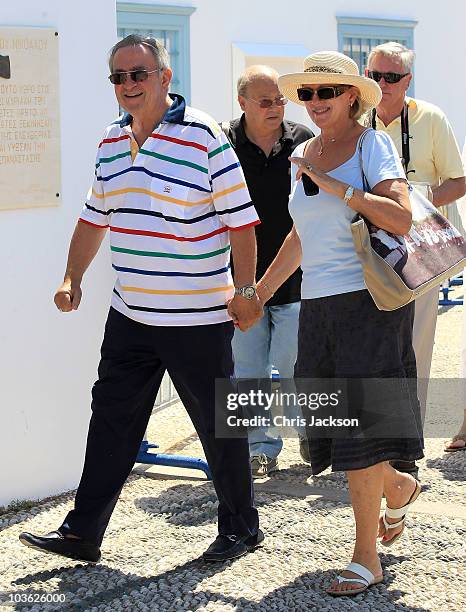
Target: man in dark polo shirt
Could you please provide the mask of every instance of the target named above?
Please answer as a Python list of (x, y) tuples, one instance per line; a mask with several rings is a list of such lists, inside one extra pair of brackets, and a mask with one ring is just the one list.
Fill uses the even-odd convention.
[[(304, 126), (284, 119), (284, 107), (287, 101), (281, 94), (277, 85), (278, 73), (269, 66), (250, 66), (240, 77), (237, 85), (238, 101), (243, 112), (242, 117), (221, 125), (234, 148), (242, 166), (252, 200), (262, 223), (255, 227), (257, 244), (257, 279), (261, 277), (275, 257), (293, 224), (288, 211), (291, 170), (288, 158), (297, 145), (313, 136), (312, 132)], [(292, 379), (297, 353), (297, 339), (300, 302), (301, 271), (299, 268), (280, 288), (265, 305), (263, 319), (245, 333), (236, 328), (232, 344), (235, 363), (235, 377), (249, 379), (271, 379), (272, 365), (279, 369), (280, 379)], [(283, 445), (282, 440), (274, 427), (255, 427), (248, 430), (252, 472), (255, 478), (263, 477), (278, 469), (278, 457)], [(296, 405), (285, 410), (285, 415), (295, 420), (300, 414)], [(300, 446), (302, 457), (306, 458), (306, 441), (301, 437)], [(292, 383), (283, 381), (282, 391), (293, 391)]]

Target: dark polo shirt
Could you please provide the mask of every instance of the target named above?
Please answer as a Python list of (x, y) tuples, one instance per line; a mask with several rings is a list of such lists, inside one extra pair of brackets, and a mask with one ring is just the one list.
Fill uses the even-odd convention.
[[(242, 166), (252, 201), (261, 221), (255, 228), (257, 244), (257, 266), (256, 279), (260, 279), (275, 257), (292, 227), (293, 223), (288, 210), (288, 205), (291, 183), (291, 170), (288, 158), (296, 147), (313, 136), (312, 132), (303, 125), (284, 120), (282, 137), (274, 146), (268, 158), (260, 148), (249, 140), (244, 130), (244, 113), (241, 118), (231, 121), (228, 135)], [(299, 268), (276, 292), (274, 296), (267, 302), (268, 307), (300, 301), (301, 272)]]

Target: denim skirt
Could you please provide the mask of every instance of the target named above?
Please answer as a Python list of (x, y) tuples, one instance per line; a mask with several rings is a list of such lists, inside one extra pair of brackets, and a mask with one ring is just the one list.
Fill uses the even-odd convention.
[[(412, 330), (414, 314), (414, 302), (394, 311), (378, 311), (367, 289), (326, 297), (301, 300), (298, 341), (298, 354), (295, 370), (296, 386), (300, 387), (300, 379), (317, 379), (321, 380), (338, 379), (352, 382), (371, 379), (390, 379), (397, 385), (408, 383), (411, 390), (397, 408), (395, 436), (382, 437), (391, 425), (375, 435), (341, 435), (320, 437), (316, 428), (308, 428), (309, 447), (313, 474), (318, 474), (330, 466), (333, 471), (346, 471), (366, 468), (384, 461), (395, 460), (414, 460), (422, 458), (424, 445), (419, 403), (416, 391), (416, 364), (412, 341)], [(376, 394), (366, 400), (366, 412), (380, 413), (382, 399)], [(349, 406), (350, 410), (357, 410), (358, 406)], [(385, 413), (390, 420), (391, 414), (388, 409)]]

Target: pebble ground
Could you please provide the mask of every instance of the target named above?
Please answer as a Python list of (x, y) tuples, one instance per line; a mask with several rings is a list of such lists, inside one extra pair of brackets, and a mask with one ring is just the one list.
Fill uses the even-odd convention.
[[(56, 528), (72, 504), (73, 491), (41, 502), (27, 511), (0, 515), (0, 609), (29, 611), (58, 610), (105, 612), (146, 610), (156, 612), (201, 611), (282, 612), (346, 610), (374, 611), (447, 612), (464, 608), (466, 588), (464, 561), (466, 522), (464, 477), (466, 465), (466, 453), (443, 454), (443, 439), (426, 440), (426, 458), (420, 462), (420, 474), (425, 490), (409, 516), (404, 536), (390, 549), (380, 547), (385, 582), (354, 598), (331, 599), (324, 590), (337, 569), (342, 569), (350, 559), (355, 529), (344, 475), (327, 472), (314, 478), (300, 460), (296, 439), (288, 439), (280, 458), (281, 470), (256, 486), (256, 499), (266, 540), (260, 549), (233, 562), (206, 565), (199, 557), (216, 535), (216, 500), (212, 485), (195, 472), (138, 465), (126, 484), (102, 545), (102, 561), (93, 567), (25, 548), (17, 540), (21, 530), (43, 533)], [(176, 404), (153, 415), (147, 437), (159, 443), (163, 451), (202, 456), (200, 445), (181, 405)], [(440, 308), (432, 375), (437, 378), (458, 377), (462, 306)], [(459, 424), (462, 407), (458, 407), (457, 420)]]

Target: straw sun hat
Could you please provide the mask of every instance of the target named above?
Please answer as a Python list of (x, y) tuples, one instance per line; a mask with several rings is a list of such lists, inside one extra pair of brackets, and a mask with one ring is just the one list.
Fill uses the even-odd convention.
[(360, 93), (360, 97), (364, 111), (377, 106), (382, 98), (382, 93), (378, 84), (373, 80), (359, 74), (358, 65), (349, 57), (336, 51), (322, 51), (307, 56), (304, 60), (304, 72), (281, 75), (278, 80), (278, 86), (282, 94), (290, 100), (298, 104), (306, 104), (298, 99), (297, 89), (304, 84), (321, 85), (325, 84), (332, 85), (349, 85), (357, 87)]

